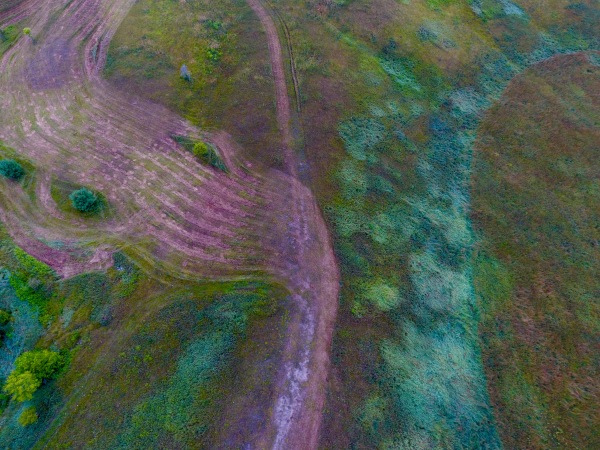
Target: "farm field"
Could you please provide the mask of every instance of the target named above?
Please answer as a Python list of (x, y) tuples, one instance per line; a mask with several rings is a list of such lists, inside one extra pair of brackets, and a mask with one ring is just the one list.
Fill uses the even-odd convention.
[(0, 3), (0, 448), (180, 449), (600, 449), (600, 164), (600, 6), (595, 1), (425, 0), (9, 0)]

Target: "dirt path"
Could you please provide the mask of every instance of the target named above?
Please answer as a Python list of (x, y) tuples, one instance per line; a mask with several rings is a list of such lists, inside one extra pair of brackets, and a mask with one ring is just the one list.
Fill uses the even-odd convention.
[(317, 449), (323, 409), (325, 401), (330, 349), (337, 309), (339, 289), (339, 275), (329, 235), (321, 213), (310, 190), (298, 180), (298, 159), (294, 151), (290, 125), (291, 111), (286, 82), (282, 49), (276, 27), (271, 16), (259, 0), (246, 0), (258, 17), (267, 35), (275, 87), (277, 114), (287, 169), (294, 179), (290, 193), (292, 215), (288, 217), (287, 237), (282, 241), (289, 243), (286, 249), (287, 259), (291, 263), (285, 276), (289, 279), (297, 309), (291, 321), (288, 342), (285, 352), (285, 364), (281, 376), (278, 395), (272, 418), (274, 431), (268, 430), (258, 448), (265, 448), (269, 438), (274, 437), (272, 449)]

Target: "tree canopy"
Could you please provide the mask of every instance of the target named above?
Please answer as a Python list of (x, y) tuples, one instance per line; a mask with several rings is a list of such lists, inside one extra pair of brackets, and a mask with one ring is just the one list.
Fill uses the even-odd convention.
[(31, 400), (34, 394), (41, 384), (41, 380), (36, 377), (30, 372), (18, 373), (13, 371), (7, 378), (4, 387), (4, 391), (8, 394), (12, 396), (15, 401), (20, 402)]
[(25, 172), (22, 166), (17, 161), (10, 159), (0, 161), (0, 175), (4, 176), (10, 179), (17, 180), (23, 176)]
[(98, 209), (99, 204), (99, 200), (96, 194), (86, 188), (82, 188), (72, 192), (69, 197), (71, 201), (74, 208), (81, 212), (92, 212)]

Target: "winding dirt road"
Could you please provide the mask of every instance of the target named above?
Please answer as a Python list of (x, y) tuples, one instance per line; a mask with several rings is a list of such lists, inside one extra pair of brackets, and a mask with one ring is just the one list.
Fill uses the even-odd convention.
[[(246, 0), (259, 18), (267, 36), (275, 88), (277, 117), (287, 169), (295, 181), (292, 185), (290, 211), (294, 212), (288, 219), (289, 248), (287, 260), (291, 262), (287, 275), (298, 310), (289, 336), (285, 354), (286, 360), (280, 382), (279, 395), (273, 414), (273, 423), (275, 430), (273, 449), (317, 449), (323, 408), (325, 401), (330, 349), (337, 308), (339, 289), (339, 276), (329, 235), (319, 208), (309, 189), (298, 181), (298, 170), (299, 162), (294, 151), (290, 123), (292, 115), (286, 82), (282, 48), (274, 21), (260, 0)], [(267, 448), (264, 440), (260, 448)]]
[[(99, 76), (109, 41), (135, 0), (26, 0), (0, 13), (0, 26), (25, 18), (35, 40), (24, 37), (0, 59), (0, 139), (38, 166), (36, 194), (32, 199), (16, 185), (0, 181), (0, 217), (16, 241), (32, 254), (51, 265), (65, 277), (110, 263), (110, 247), (131, 246), (141, 264), (175, 277), (227, 278), (266, 270), (286, 282), (294, 300), (274, 404), (264, 406), (271, 419), (250, 444), (253, 448), (312, 449), (317, 448), (329, 365), (329, 351), (337, 309), (339, 276), (328, 232), (313, 194), (297, 177), (299, 163), (294, 150), (290, 124), (291, 114), (281, 44), (272, 18), (259, 0), (247, 0), (264, 28), (268, 41), (274, 81), (277, 116), (288, 173), (262, 170), (249, 174), (237, 167), (244, 164), (232, 139), (224, 131), (208, 136), (165, 108), (117, 90)], [(87, 185), (104, 192), (116, 211), (109, 219), (91, 223), (65, 216), (57, 209), (49, 192), (53, 177)], [(202, 166), (170, 139), (173, 134), (200, 136), (215, 144), (232, 170), (227, 175)], [(61, 242), (61, 246), (53, 248), (49, 242)]]

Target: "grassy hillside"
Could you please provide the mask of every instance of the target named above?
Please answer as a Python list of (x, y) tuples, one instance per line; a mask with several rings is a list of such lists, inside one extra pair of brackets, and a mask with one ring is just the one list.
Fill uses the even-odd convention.
[[(311, 181), (329, 219), (342, 272), (341, 312), (333, 350), (334, 371), (322, 445), (328, 448), (436, 448), (499, 448), (502, 444), (541, 447), (558, 443), (544, 431), (551, 423), (532, 414), (510, 423), (499, 390), (512, 391), (522, 383), (514, 378), (500, 388), (496, 383), (497, 371), (490, 364), (488, 304), (482, 303), (480, 252), (472, 253), (487, 242), (486, 230), (471, 231), (471, 196), (488, 188), (471, 181), (472, 151), (484, 113), (501, 95), (511, 79), (530, 66), (557, 54), (598, 48), (598, 9), (590, 2), (572, 4), (556, 1), (541, 8), (534, 2), (408, 2), (355, 0), (348, 2), (278, 2), (272, 5), (279, 15), (282, 34), (288, 28), (300, 85), (302, 139), (310, 167)], [(583, 445), (592, 429), (589, 421), (586, 432), (574, 433), (574, 422), (563, 430), (573, 445)], [(577, 138), (563, 136), (560, 147)], [(538, 390), (540, 378), (529, 381)], [(517, 130), (527, 122), (513, 122)], [(519, 428), (535, 430), (523, 435)], [(586, 371), (576, 371), (584, 380)]]
[[(521, 414), (522, 425), (505, 423), (493, 378), (489, 391), (486, 380), (494, 375), (487, 358), (487, 340), (480, 340), (481, 309), (478, 265), (473, 263), (473, 246), (484, 237), (471, 231), (471, 189), (480, 189), (471, 182), (472, 153), (481, 120), (515, 75), (553, 55), (598, 48), (598, 9), (591, 3), (552, 2), (541, 8), (534, 2), (407, 2), (358, 0), (347, 2), (278, 2), (277, 6), (290, 29), (301, 84), (303, 129), (313, 182), (332, 227), (342, 274), (341, 308), (333, 351), (334, 370), (321, 445), (328, 448), (499, 448), (504, 440), (506, 448), (545, 448), (558, 442), (526, 438), (516, 430), (521, 426), (535, 431), (536, 417)], [(574, 421), (563, 434), (573, 436), (571, 443), (584, 448), (596, 421), (591, 419), (584, 432), (576, 431)], [(513, 380), (504, 389), (514, 389), (519, 380)]]
[(600, 444), (598, 429), (598, 392), (591, 381), (599, 377), (599, 361), (593, 345), (599, 334), (598, 278), (600, 274), (599, 241), (600, 172), (597, 162), (600, 133), (600, 105), (596, 94), (600, 89), (600, 68), (594, 58), (580, 56), (558, 57), (527, 71), (512, 81), (499, 102), (487, 114), (479, 130), (474, 160), (473, 195), (473, 216), (477, 231), (482, 237), (475, 261), (475, 280), (483, 313), (481, 331), (488, 376), (503, 438), (506, 448), (597, 448)]
[[(111, 42), (104, 74), (115, 85), (125, 90), (134, 92), (175, 109), (188, 119), (206, 129), (224, 129), (231, 133), (243, 144), (248, 155), (270, 164), (277, 163), (274, 159), (278, 143), (277, 128), (274, 119), (275, 102), (272, 93), (273, 86), (270, 76), (269, 55), (264, 34), (257, 19), (244, 1), (228, 0), (183, 2), (155, 0), (137, 1)], [(190, 81), (181, 78), (181, 68), (185, 64), (190, 74)]]

